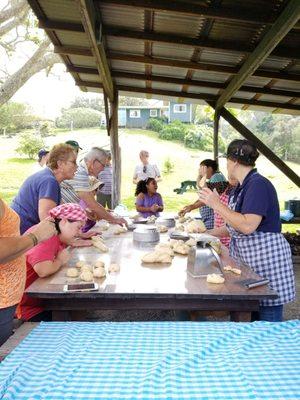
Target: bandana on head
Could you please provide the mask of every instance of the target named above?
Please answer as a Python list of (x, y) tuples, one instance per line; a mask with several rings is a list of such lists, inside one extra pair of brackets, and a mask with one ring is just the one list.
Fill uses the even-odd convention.
[(58, 206), (54, 208), (49, 211), (49, 215), (54, 218), (63, 219), (68, 219), (74, 221), (86, 221), (87, 217), (85, 212), (83, 208), (78, 204), (72, 203), (66, 203)]

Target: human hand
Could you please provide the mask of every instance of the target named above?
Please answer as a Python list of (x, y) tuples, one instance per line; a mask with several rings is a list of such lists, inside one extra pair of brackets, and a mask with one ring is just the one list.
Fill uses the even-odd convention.
[(99, 218), (94, 210), (93, 212), (92, 210), (87, 208), (88, 209), (85, 209), (86, 214), (88, 218), (89, 219), (93, 221), (95, 221), (99, 220)]
[(214, 209), (215, 208), (220, 204), (220, 199), (216, 189), (215, 188), (212, 192), (209, 188), (205, 187), (199, 193), (199, 199), (206, 205)]
[(191, 207), (189, 206), (185, 206), (183, 209), (178, 212), (178, 215), (181, 217), (185, 216), (185, 214), (191, 211)]
[(68, 249), (64, 249), (62, 250), (58, 253), (56, 258), (61, 264), (62, 265), (66, 264), (69, 260), (70, 260), (71, 256), (68, 250)]
[(121, 226), (126, 225), (124, 226), (128, 227), (128, 222), (123, 218), (118, 217), (120, 218), (115, 218), (111, 221), (109, 221), (113, 224), (117, 224)]
[(52, 218), (48, 218), (43, 220), (32, 229), (31, 231), (36, 237), (39, 243), (48, 239), (55, 235), (57, 235), (57, 231), (55, 227), (54, 221)]
[(159, 207), (157, 204), (153, 204), (150, 208), (150, 211), (155, 213), (156, 212), (158, 211)]
[(93, 243), (92, 240), (80, 239), (74, 239), (71, 243), (70, 241), (70, 246), (75, 247), (88, 247), (92, 246)]
[(82, 239), (88, 239), (92, 237), (93, 236), (101, 235), (103, 233), (98, 231), (93, 230), (93, 232), (91, 229), (90, 231), (83, 233), (82, 231), (79, 235), (79, 237)]

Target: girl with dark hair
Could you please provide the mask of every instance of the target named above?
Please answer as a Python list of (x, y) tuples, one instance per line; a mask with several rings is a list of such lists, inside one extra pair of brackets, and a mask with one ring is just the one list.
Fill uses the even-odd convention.
[(269, 279), (271, 288), (277, 292), (278, 298), (274, 300), (263, 300), (260, 306), (259, 319), (269, 321), (281, 321), (283, 317), (283, 304), (293, 301), (295, 297), (295, 287), (293, 269), (290, 246), (281, 233), (281, 228), (278, 198), (274, 187), (269, 180), (259, 174), (254, 167), (259, 154), (255, 146), (247, 140), (235, 140), (228, 145), (227, 156), (227, 165), (228, 175), (237, 179), (239, 183), (229, 198), (229, 206), (222, 204), (216, 191), (212, 191), (208, 188), (203, 188), (199, 196), (200, 200), (212, 208), (222, 216), (227, 225), (221, 228), (211, 230), (209, 233), (220, 236), (230, 235), (230, 255), (239, 263), (248, 265), (256, 272), (263, 277)]
[[(201, 188), (207, 185), (212, 185), (217, 188), (220, 194), (227, 189), (228, 183), (226, 179), (222, 173), (218, 171), (219, 166), (217, 161), (210, 159), (206, 159), (200, 162), (199, 172), (197, 180), (197, 187)], [(195, 209), (199, 208), (201, 218), (207, 229), (211, 229), (214, 228), (214, 210), (204, 204), (198, 200), (192, 204), (186, 206), (181, 210), (179, 211), (179, 215), (183, 216), (187, 213)]]
[(164, 207), (161, 195), (157, 191), (157, 181), (153, 178), (149, 178), (146, 180), (142, 180), (138, 182), (135, 193), (136, 199), (136, 210), (144, 217), (153, 216), (159, 216), (159, 212), (162, 211)]

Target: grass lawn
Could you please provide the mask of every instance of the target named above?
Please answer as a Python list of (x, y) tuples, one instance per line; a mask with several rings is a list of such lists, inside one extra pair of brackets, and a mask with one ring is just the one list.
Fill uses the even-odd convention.
[[(134, 209), (134, 196), (135, 186), (132, 182), (132, 177), (135, 166), (139, 163), (139, 151), (146, 148), (150, 153), (150, 162), (157, 163), (162, 173), (162, 180), (158, 185), (165, 204), (165, 211), (176, 211), (197, 199), (197, 193), (191, 190), (181, 195), (174, 194), (173, 189), (179, 187), (182, 180), (196, 180), (199, 162), (203, 159), (212, 157), (211, 153), (188, 149), (180, 143), (172, 142), (159, 139), (155, 132), (138, 129), (134, 130), (120, 129), (119, 134), (119, 142), (122, 153), (122, 179), (121, 194), (122, 202), (130, 209)], [(17, 138), (0, 138), (0, 145), (3, 150), (0, 155), (0, 196), (9, 203), (26, 177), (33, 173), (35, 161), (21, 158), (14, 152), (17, 145)], [(93, 128), (77, 130), (72, 132), (65, 131), (57, 132), (56, 136), (52, 136), (45, 139), (46, 144), (49, 148), (56, 143), (63, 142), (69, 139), (77, 140), (83, 148), (81, 155), (92, 146), (98, 146), (109, 149), (110, 142), (105, 129), (97, 129)], [(283, 208), (284, 201), (299, 196), (299, 189), (272, 164), (265, 157), (260, 157), (257, 164), (259, 171), (272, 181), (277, 190), (281, 208)], [(174, 166), (174, 171), (168, 174), (163, 173), (164, 162), (169, 158)], [(299, 229), (299, 225), (288, 224), (284, 226), (284, 230), (292, 232)], [(287, 163), (296, 173), (300, 174), (300, 165), (295, 163)], [(220, 159), (220, 169), (226, 172), (226, 159)]]

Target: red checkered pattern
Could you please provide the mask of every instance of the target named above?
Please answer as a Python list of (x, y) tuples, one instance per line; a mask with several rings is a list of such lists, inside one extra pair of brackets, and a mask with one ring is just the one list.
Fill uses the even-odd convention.
[[(214, 215), (214, 228), (217, 228), (222, 226), (225, 225), (225, 220), (220, 216), (222, 215), (218, 214), (215, 210)], [(228, 206), (228, 203), (229, 195), (227, 194), (227, 190), (220, 195), (220, 199), (221, 203), (227, 206)], [(223, 237), (219, 240), (227, 247), (229, 247), (230, 239), (230, 237)]]
[(49, 211), (49, 215), (54, 218), (63, 219), (67, 219), (75, 221), (86, 221), (87, 217), (85, 212), (83, 208), (78, 204), (72, 203), (66, 203), (58, 206), (54, 208)]

